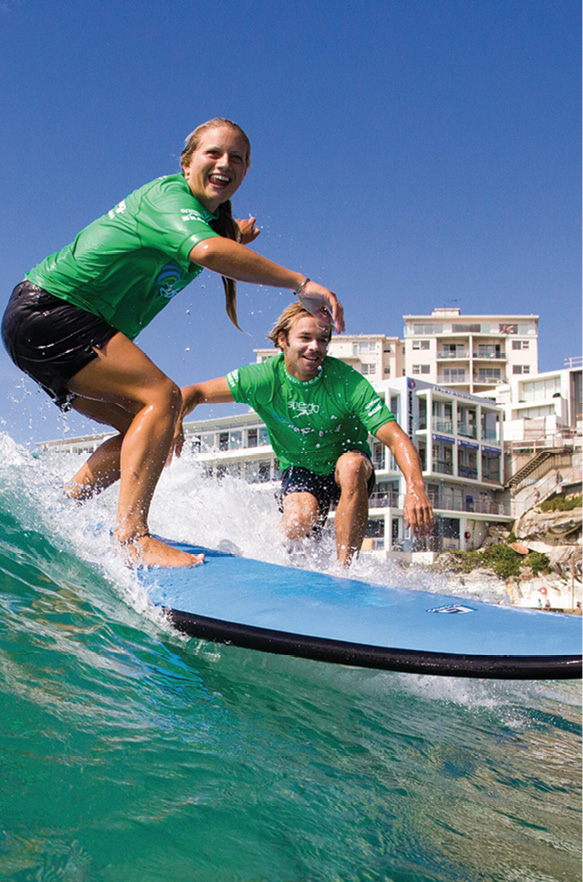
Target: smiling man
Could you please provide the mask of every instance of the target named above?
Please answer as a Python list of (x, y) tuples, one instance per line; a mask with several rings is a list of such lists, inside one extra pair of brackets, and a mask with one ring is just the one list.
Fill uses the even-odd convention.
[(283, 513), (282, 530), (289, 539), (298, 539), (321, 530), (332, 504), (336, 502), (335, 528), (338, 560), (342, 566), (348, 566), (361, 547), (368, 521), (368, 498), (375, 485), (375, 475), (367, 439), (370, 433), (389, 448), (406, 479), (407, 491), (403, 508), (406, 522), (418, 535), (427, 535), (433, 528), (433, 512), (425, 492), (418, 454), (412, 443), (371, 385), (362, 375), (340, 360), (326, 356), (332, 327), (323, 325), (299, 303), (294, 303), (284, 311), (268, 337), (281, 352), (263, 363), (244, 366), (230, 372), (227, 376), (183, 388), (184, 416), (200, 403), (243, 402), (249, 404), (265, 423), (272, 446), (282, 469), (281, 509)]

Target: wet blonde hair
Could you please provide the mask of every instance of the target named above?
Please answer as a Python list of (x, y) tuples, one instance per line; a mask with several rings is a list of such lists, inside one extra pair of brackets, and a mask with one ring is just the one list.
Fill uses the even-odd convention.
[[(281, 349), (279, 338), (280, 334), (283, 334), (287, 342), (290, 330), (297, 319), (306, 317), (311, 318), (315, 317), (305, 309), (299, 301), (289, 305), (281, 314), (273, 328), (266, 337), (273, 343), (276, 348)], [(329, 340), (331, 339), (332, 331), (331, 325), (329, 331)]]
[[(181, 165), (183, 169), (189, 165), (192, 156), (200, 144), (202, 136), (210, 129), (227, 126), (233, 129), (241, 135), (245, 142), (246, 146), (245, 167), (249, 168), (251, 164), (251, 148), (248, 136), (239, 125), (225, 118), (217, 117), (202, 124), (187, 136), (181, 155)], [(223, 237), (236, 241), (240, 241), (241, 236), (239, 228), (232, 215), (232, 201), (228, 200), (219, 206), (219, 216), (209, 224), (213, 230)], [(238, 329), (242, 330), (238, 323), (236, 297), (236, 284), (235, 280), (222, 276), (222, 280), (226, 299), (226, 311), (230, 319)]]

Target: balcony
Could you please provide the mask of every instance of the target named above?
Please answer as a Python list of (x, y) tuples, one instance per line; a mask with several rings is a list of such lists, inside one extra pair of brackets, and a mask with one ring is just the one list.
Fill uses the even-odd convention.
[(477, 433), (476, 426), (474, 425), (463, 422), (459, 422), (458, 425), (458, 434), (465, 437), (470, 438), (477, 439)]
[(432, 425), (434, 431), (441, 432), (448, 434), (453, 435), (453, 420), (445, 418), (433, 417)]
[(495, 347), (485, 347), (473, 353), (473, 358), (476, 360), (492, 359), (505, 360), (505, 354)]
[(454, 359), (469, 359), (469, 351), (465, 349), (459, 349), (454, 351), (448, 350), (439, 350), (437, 353), (437, 360)]
[(397, 491), (392, 491), (390, 492), (374, 492), (369, 498), (369, 506), (372, 508), (383, 508), (388, 507), (395, 508), (399, 508), (399, 495)]
[(474, 513), (509, 516), (511, 514), (509, 503), (495, 501), (490, 499), (473, 499), (471, 503), (464, 500), (460, 502), (450, 499), (442, 499), (440, 503), (437, 493), (428, 492), (429, 499), (433, 508), (440, 511), (457, 511), (467, 513)]
[(459, 384), (467, 384), (466, 374), (464, 370), (456, 373), (438, 374), (437, 380), (438, 384), (442, 384), (448, 386)]

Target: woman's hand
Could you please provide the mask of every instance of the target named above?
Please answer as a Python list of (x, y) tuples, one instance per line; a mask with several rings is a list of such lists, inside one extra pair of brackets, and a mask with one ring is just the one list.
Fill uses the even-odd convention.
[(306, 282), (298, 295), (298, 299), (303, 307), (319, 321), (328, 326), (333, 323), (336, 333), (342, 333), (345, 329), (343, 313), (343, 308), (334, 293), (328, 289), (310, 280)]
[(236, 222), (241, 234), (240, 243), (246, 245), (254, 241), (260, 234), (260, 229), (255, 225), (256, 221), (256, 217), (250, 217), (244, 220), (238, 218)]

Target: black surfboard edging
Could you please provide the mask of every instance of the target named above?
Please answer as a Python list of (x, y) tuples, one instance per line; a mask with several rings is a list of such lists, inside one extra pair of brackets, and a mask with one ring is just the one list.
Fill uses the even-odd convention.
[(222, 644), (343, 665), (398, 672), (470, 678), (527, 680), (550, 679), (582, 679), (582, 657), (575, 655), (536, 656), (498, 656), (448, 653), (391, 648), (298, 634), (226, 621), (168, 608), (163, 608), (176, 629), (190, 636)]

